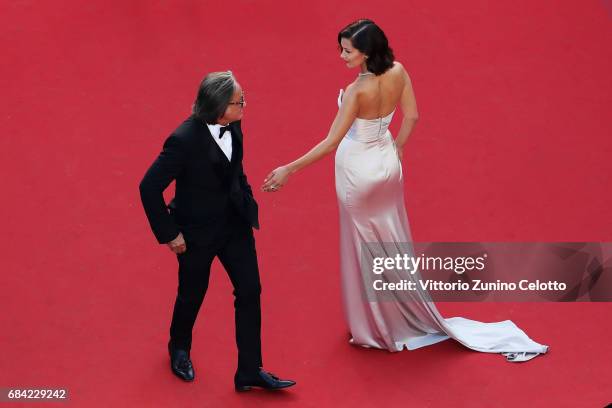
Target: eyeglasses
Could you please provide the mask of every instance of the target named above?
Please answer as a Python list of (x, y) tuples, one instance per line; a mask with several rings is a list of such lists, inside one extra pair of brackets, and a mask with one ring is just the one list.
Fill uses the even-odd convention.
[(246, 102), (243, 95), (240, 100), (241, 101), (235, 102), (230, 102), (227, 104), (232, 105), (240, 105), (242, 109), (246, 104)]

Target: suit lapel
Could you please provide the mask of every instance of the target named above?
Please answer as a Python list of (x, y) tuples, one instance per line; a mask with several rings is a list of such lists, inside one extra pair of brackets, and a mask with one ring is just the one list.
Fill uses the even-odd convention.
[(200, 122), (202, 130), (202, 145), (205, 156), (219, 175), (222, 177), (229, 167), (230, 164), (220, 147), (213, 139), (213, 137), (206, 123)]
[(236, 174), (243, 157), (243, 136), (240, 125), (240, 121), (229, 123), (232, 139), (232, 150), (231, 161), (228, 161), (220, 146), (215, 141), (208, 127), (205, 123), (201, 122), (203, 146), (204, 152), (206, 156), (220, 176), (227, 175), (227, 171), (229, 170), (233, 179)]
[(241, 162), (242, 158), (242, 153), (243, 149), (242, 144), (242, 140), (243, 136), (240, 127), (240, 121), (236, 122), (232, 122), (230, 125), (230, 128), (232, 136), (232, 152), (231, 165), (233, 166), (237, 163)]

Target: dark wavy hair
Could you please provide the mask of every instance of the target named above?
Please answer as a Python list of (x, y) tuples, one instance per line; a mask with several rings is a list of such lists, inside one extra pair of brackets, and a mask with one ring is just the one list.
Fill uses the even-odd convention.
[(350, 40), (354, 47), (367, 56), (366, 64), (368, 71), (378, 75), (382, 74), (392, 67), (395, 58), (392, 50), (389, 46), (387, 38), (384, 33), (372, 20), (366, 19), (360, 19), (349, 24), (338, 33), (338, 43), (341, 50), (341, 39), (345, 38)]

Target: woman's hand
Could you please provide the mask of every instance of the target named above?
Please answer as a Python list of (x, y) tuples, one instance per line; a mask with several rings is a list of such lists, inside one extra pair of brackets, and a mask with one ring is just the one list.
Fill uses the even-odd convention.
[(289, 169), (285, 166), (281, 166), (269, 173), (265, 179), (262, 188), (263, 192), (275, 192), (279, 190), (283, 186), (287, 183), (290, 173)]
[(395, 145), (396, 151), (400, 162), (403, 162), (403, 147), (401, 147), (396, 144)]

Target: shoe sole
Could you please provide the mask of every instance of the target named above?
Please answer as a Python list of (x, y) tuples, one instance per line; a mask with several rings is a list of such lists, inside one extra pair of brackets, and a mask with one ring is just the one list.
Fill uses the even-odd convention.
[(257, 388), (265, 390), (272, 391), (284, 389), (294, 386), (296, 384), (292, 384), (286, 386), (274, 388), (269, 388), (258, 386), (235, 386), (235, 391), (238, 392), (246, 392), (252, 390), (253, 388)]

